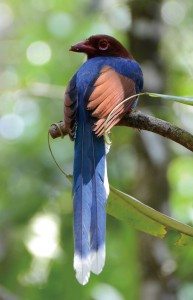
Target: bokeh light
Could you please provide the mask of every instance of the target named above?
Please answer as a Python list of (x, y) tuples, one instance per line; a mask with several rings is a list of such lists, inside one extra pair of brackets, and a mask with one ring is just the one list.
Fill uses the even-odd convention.
[(6, 68), (1, 74), (0, 72), (0, 89), (4, 90), (10, 88), (16, 87), (19, 82), (19, 77), (16, 71), (13, 67), (8, 67), (10, 68)]
[(43, 259), (38, 257), (34, 257), (32, 260), (29, 270), (27, 272), (20, 274), (19, 273), (18, 279), (22, 286), (29, 286), (33, 285), (46, 283), (49, 273), (49, 259), (45, 258)]
[(51, 58), (51, 54), (52, 54), (50, 46), (45, 42), (41, 41), (37, 41), (32, 43), (31, 43), (27, 49), (26, 55), (29, 62), (34, 65), (40, 66), (45, 64), (49, 62)]
[(92, 291), (93, 298), (96, 300), (124, 300), (124, 299), (118, 290), (116, 289), (112, 286), (105, 284), (100, 284), (95, 286)]
[(114, 6), (109, 12), (109, 20), (111, 25), (115, 28), (119, 30), (126, 30), (130, 28), (132, 20), (130, 10), (128, 10), (126, 6)]
[(112, 35), (113, 31), (112, 26), (107, 22), (101, 20), (101, 23), (97, 22), (91, 25), (91, 26), (88, 31), (87, 36), (92, 36), (90, 35), (98, 34), (100, 32), (101, 34), (105, 34)]
[(58, 13), (56, 13), (49, 16), (47, 24), (48, 28), (48, 30), (57, 38), (58, 38), (62, 39), (67, 37), (71, 34), (73, 30), (74, 24), (73, 18), (69, 14), (62, 12)]
[(12, 7), (7, 4), (8, 3), (0, 2), (0, 3), (0, 33), (4, 31), (6, 29), (12, 24), (14, 17), (13, 12), (11, 8)]
[(38, 103), (36, 103), (32, 98), (26, 97), (23, 99), (19, 99), (16, 103), (14, 109), (17, 114), (22, 117), (23, 121), (24, 121), (25, 125), (30, 126), (37, 122), (40, 116), (40, 109)]
[(179, 291), (178, 298), (180, 300), (192, 300), (193, 290), (193, 285), (190, 281), (190, 283), (183, 284), (185, 285), (181, 287), (179, 287)]
[(1, 136), (5, 138), (5, 139), (12, 140), (19, 138), (23, 133), (24, 131), (24, 124), (23, 120), (20, 116), (16, 114), (10, 113), (11, 114), (6, 114), (1, 117), (3, 118), (0, 118), (0, 132)]
[(45, 12), (53, 8), (54, 6), (54, 1), (52, 0), (46, 0), (48, 1), (42, 0), (32, 0), (31, 2), (35, 10), (37, 10), (41, 12)]
[(168, 1), (163, 4), (161, 12), (161, 15), (165, 23), (166, 23), (169, 25), (179, 25), (183, 20), (185, 16), (185, 7), (184, 2), (180, 1), (181, 2), (172, 0), (170, 1)]
[(48, 215), (39, 215), (35, 217), (34, 218), (31, 223), (30, 227), (32, 231), (32, 235), (26, 239), (26, 245), (29, 251), (35, 256), (45, 258), (50, 258), (54, 257), (57, 253), (58, 239), (58, 218), (55, 216), (50, 214), (50, 215), (46, 214)]

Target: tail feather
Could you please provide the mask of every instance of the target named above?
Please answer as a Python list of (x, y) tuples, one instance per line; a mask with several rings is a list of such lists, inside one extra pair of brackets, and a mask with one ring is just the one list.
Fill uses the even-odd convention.
[(105, 248), (106, 222), (106, 200), (108, 195), (108, 191), (106, 191), (105, 182), (107, 178), (106, 173), (106, 164), (105, 145), (103, 137), (98, 139), (93, 133), (92, 138), (93, 164), (94, 171), (93, 182), (92, 198), (91, 217), (91, 271), (96, 274), (99, 274), (102, 270), (104, 266), (106, 253)]
[(79, 283), (83, 285), (87, 284), (90, 276), (90, 256), (84, 258), (80, 256), (80, 255), (75, 252), (74, 259), (74, 268), (76, 271), (76, 277)]
[(91, 272), (98, 274), (102, 271), (105, 261), (105, 244), (106, 222), (106, 210), (105, 212), (106, 201), (109, 192), (106, 168), (106, 160), (105, 145), (103, 137), (100, 138), (96, 137), (91, 128), (90, 123), (84, 122), (78, 125), (76, 136), (75, 147), (74, 170), (74, 181), (73, 185), (74, 203), (74, 236), (75, 244), (74, 267), (77, 279), (83, 285), (87, 283)]
[(105, 243), (97, 250), (92, 250), (91, 255), (91, 271), (95, 274), (97, 275), (100, 274), (104, 266), (105, 262), (106, 254)]
[[(105, 240), (106, 228), (106, 214), (105, 209), (106, 201), (104, 201), (104, 207), (102, 208), (103, 224), (102, 228), (103, 232), (103, 234), (99, 234), (97, 237), (97, 233), (93, 234), (93, 239), (99, 240), (99, 236), (103, 235), (103, 238), (100, 237), (101, 242), (101, 246), (100, 244), (97, 250), (91, 242), (92, 249), (91, 252), (91, 271), (96, 274), (98, 275), (102, 270), (104, 266), (105, 262), (106, 254)], [(104, 179), (103, 184), (104, 182), (105, 195), (103, 199), (107, 199), (109, 194), (109, 186), (107, 174), (106, 158), (105, 156), (104, 167)], [(92, 208), (92, 215), (96, 216), (97, 206), (97, 204), (94, 211), (94, 205)], [(105, 149), (106, 155), (110, 149), (105, 146)], [(100, 219), (99, 221), (95, 223), (100, 223), (98, 224), (102, 225)], [(91, 230), (92, 232), (92, 228), (91, 226)]]
[(91, 160), (87, 156), (89, 145), (89, 138), (90, 132), (83, 122), (77, 129), (77, 135), (75, 145), (75, 150), (73, 180), (73, 193), (74, 215), (74, 242), (75, 246), (74, 263), (74, 268), (76, 272), (76, 276), (78, 281), (83, 285), (87, 283), (90, 275), (90, 233), (91, 215), (92, 193), (92, 185), (90, 182), (89, 174), (91, 171), (92, 164)]

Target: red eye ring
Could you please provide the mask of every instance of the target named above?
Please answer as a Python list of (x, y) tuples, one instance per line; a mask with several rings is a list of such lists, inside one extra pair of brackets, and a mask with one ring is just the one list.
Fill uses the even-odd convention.
[(98, 48), (101, 50), (107, 50), (109, 46), (109, 44), (107, 40), (103, 39), (99, 41)]

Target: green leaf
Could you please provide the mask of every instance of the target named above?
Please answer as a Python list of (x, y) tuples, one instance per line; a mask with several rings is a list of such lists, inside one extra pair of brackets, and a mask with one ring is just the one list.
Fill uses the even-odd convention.
[[(144, 204), (135, 198), (127, 194), (126, 194), (111, 186), (110, 189), (110, 195), (107, 202), (107, 213), (122, 221), (123, 221), (134, 227), (135, 229), (160, 238), (164, 238), (169, 232), (169, 230), (173, 230), (177, 232), (178, 236), (177, 240), (174, 245), (185, 246), (193, 246), (193, 227), (182, 223), (164, 214), (159, 212), (148, 206)], [(64, 171), (63, 173), (72, 184), (72, 176), (67, 174)]]
[(107, 212), (111, 215), (121, 220), (126, 222), (131, 225), (135, 228), (141, 231), (160, 238), (164, 238), (168, 232), (168, 230), (175, 230), (178, 234), (178, 239), (174, 244), (184, 246), (193, 246), (193, 228), (161, 213), (142, 203), (138, 200), (133, 197), (122, 192), (118, 190), (113, 187), (110, 187), (111, 193), (107, 205)]
[(181, 233), (180, 236), (180, 237), (175, 243), (175, 245), (184, 246), (193, 246), (193, 240), (192, 236), (185, 234)]
[(157, 97), (161, 98), (165, 100), (179, 102), (183, 104), (192, 105), (193, 105), (193, 97), (181, 97), (169, 95), (162, 94), (152, 93), (147, 92), (142, 94), (146, 94), (151, 97)]
[[(185, 246), (193, 246), (193, 227), (182, 223), (164, 214), (159, 212), (152, 208), (144, 204), (135, 198), (127, 194), (126, 194), (111, 186), (110, 189), (110, 194), (107, 203), (107, 213), (113, 216), (118, 219), (127, 223), (136, 229), (159, 238), (164, 238), (169, 232), (169, 230), (173, 230), (177, 232), (178, 237), (174, 245)], [(72, 183), (72, 175), (66, 175), (67, 179)]]

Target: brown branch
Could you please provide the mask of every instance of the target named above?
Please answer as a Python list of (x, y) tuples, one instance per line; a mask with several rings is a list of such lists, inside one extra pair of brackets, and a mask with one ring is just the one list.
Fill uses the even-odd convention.
[(50, 126), (49, 131), (50, 134), (53, 139), (60, 137), (62, 137), (62, 138), (69, 133), (68, 132), (66, 129), (63, 121), (59, 121), (59, 122), (54, 123)]
[[(138, 111), (133, 111), (122, 119), (118, 124), (118, 126), (126, 126), (142, 130), (145, 130), (153, 132), (174, 141), (179, 144), (183, 146), (193, 152), (193, 135), (183, 129), (180, 128), (160, 119), (151, 116), (140, 112)], [(68, 134), (68, 133), (65, 128), (64, 124), (65, 123), (61, 121), (59, 122), (51, 125), (49, 129), (49, 132), (52, 137), (53, 138), (62, 137)]]

